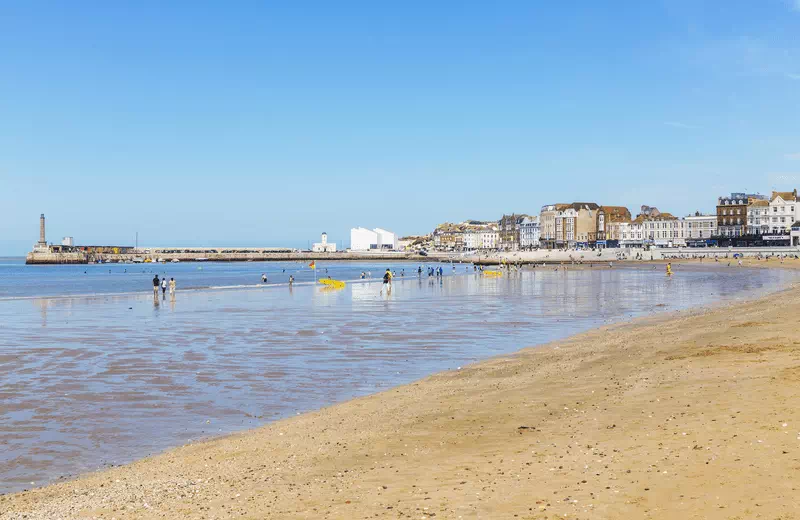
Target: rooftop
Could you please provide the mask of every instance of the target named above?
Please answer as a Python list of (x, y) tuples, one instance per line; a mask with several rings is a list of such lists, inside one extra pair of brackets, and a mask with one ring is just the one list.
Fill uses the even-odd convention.
[(778, 197), (785, 201), (797, 201), (797, 189), (791, 192), (783, 192), (773, 191), (771, 196), (770, 201), (774, 201)]

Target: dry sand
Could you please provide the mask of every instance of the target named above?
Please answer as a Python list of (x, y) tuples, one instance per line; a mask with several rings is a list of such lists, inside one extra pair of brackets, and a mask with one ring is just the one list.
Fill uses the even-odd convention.
[(559, 342), (430, 377), (419, 382), (228, 437), (175, 449), (155, 457), (32, 491), (0, 497), (0, 519), (113, 518), (322, 518), (641, 519), (800, 519), (800, 294), (795, 287), (765, 298), (704, 311), (669, 313), (594, 330)]

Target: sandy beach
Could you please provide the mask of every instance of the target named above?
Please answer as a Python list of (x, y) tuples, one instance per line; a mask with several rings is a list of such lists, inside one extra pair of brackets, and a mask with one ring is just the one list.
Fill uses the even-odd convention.
[(115, 518), (519, 518), (523, 519), (588, 518), (800, 519), (800, 328), (796, 325), (800, 302), (796, 286), (760, 299), (702, 310), (669, 312), (597, 329), (567, 339), (425, 378), (418, 382), (227, 437), (181, 447), (147, 459), (34, 490), (0, 497), (0, 519)]

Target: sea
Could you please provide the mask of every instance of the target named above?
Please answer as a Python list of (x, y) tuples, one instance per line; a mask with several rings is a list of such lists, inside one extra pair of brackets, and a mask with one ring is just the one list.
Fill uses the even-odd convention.
[[(646, 315), (751, 298), (781, 289), (799, 279), (793, 272), (776, 269), (750, 269), (722, 264), (673, 266), (675, 275), (666, 277), (663, 265), (616, 265), (611, 268), (530, 267), (498, 277), (485, 277), (470, 264), (390, 262), (317, 262), (314, 270), (305, 262), (121, 264), (26, 266), (22, 258), (0, 258), (0, 494), (23, 490), (112, 465), (121, 464), (191, 442), (262, 425), (275, 420), (404, 384), (429, 375), (561, 338), (605, 324)], [(153, 296), (151, 279), (156, 275), (176, 279), (177, 294)], [(395, 273), (391, 294), (382, 290), (381, 277), (387, 268)], [(347, 282), (341, 290), (325, 286), (318, 281), (327, 277)], [(442, 267), (443, 276), (428, 276), (428, 269)]]

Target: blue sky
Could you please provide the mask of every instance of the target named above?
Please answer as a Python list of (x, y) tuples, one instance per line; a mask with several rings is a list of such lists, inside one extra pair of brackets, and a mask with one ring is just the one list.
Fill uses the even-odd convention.
[(684, 0), (578, 1), (568, 2), (259, 2), (5, 2), (0, 8), (0, 254), (24, 254), (38, 237), (38, 213), (47, 213), (49, 241), (73, 234), (79, 243), (131, 243), (138, 230), (141, 244), (304, 245), (326, 230), (332, 240), (348, 242), (350, 226), (382, 227), (404, 234), (429, 232), (438, 222), (497, 218), (506, 211), (537, 213), (542, 204), (580, 200), (637, 208), (644, 203), (677, 214), (712, 210), (717, 196), (732, 191), (771, 191), (800, 185), (800, 0), (707, 1)]

